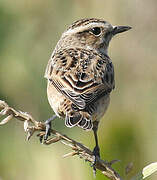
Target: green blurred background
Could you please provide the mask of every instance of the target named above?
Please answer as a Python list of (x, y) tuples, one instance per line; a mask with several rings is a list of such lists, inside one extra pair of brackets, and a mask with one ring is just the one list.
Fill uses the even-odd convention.
[[(29, 112), (38, 120), (44, 121), (52, 116), (53, 112), (48, 103), (46, 92), (46, 81), (43, 77), (46, 66), (51, 53), (65, 28), (74, 21), (86, 17), (91, 17), (102, 18), (110, 22), (114, 25), (128, 25), (134, 28), (130, 31), (116, 36), (112, 41), (110, 45), (109, 54), (115, 66), (116, 82), (116, 87), (111, 96), (111, 103), (109, 108), (99, 127), (99, 135), (102, 159), (110, 160), (117, 159), (122, 160), (113, 166), (124, 177), (124, 169), (127, 164), (131, 162), (134, 164), (133, 171), (129, 174), (130, 177), (137, 173), (140, 169), (152, 162), (157, 161), (157, 156), (156, 152), (157, 146), (157, 94), (157, 75), (156, 71), (157, 67), (157, 18), (156, 14), (157, 10), (157, 0), (116, 0), (45, 0), (0, 0), (0, 99), (6, 101), (17, 109)], [(41, 180), (45, 179), (66, 180), (90, 180), (94, 179), (91, 167), (78, 157), (63, 159), (62, 156), (71, 150), (59, 143), (48, 146), (41, 145), (35, 135), (30, 142), (26, 142), (22, 123), (17, 121), (13, 121), (8, 124), (0, 128), (0, 180)], [(78, 128), (66, 128), (63, 121), (58, 120), (53, 124), (56, 129), (83, 143), (92, 149), (94, 146), (94, 140), (92, 132), (86, 132)], [(106, 179), (101, 173), (97, 172), (96, 180)], [(147, 179), (156, 180), (157, 175), (154, 175)]]

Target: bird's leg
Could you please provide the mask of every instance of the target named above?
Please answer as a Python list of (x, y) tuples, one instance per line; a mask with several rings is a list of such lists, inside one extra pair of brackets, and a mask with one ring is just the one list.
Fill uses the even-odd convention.
[(98, 143), (97, 130), (95, 131), (94, 129), (94, 134), (96, 146), (95, 146), (93, 151), (93, 155), (96, 156), (100, 157), (100, 151)]
[(96, 167), (95, 169), (96, 161), (96, 157), (100, 157), (100, 151), (98, 143), (98, 138), (97, 133), (98, 127), (98, 123), (94, 124), (94, 125), (93, 129), (95, 141), (96, 144), (93, 150), (93, 154), (95, 158), (94, 160), (93, 167), (94, 177), (96, 173)]
[(52, 121), (58, 116), (54, 115), (52, 117), (45, 121), (46, 130), (45, 133), (44, 140), (47, 140), (48, 136), (50, 136), (51, 132), (50, 134), (51, 126), (51, 121)]

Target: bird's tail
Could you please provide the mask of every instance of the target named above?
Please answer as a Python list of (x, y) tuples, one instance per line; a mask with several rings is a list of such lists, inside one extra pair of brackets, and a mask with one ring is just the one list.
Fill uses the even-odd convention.
[(67, 113), (65, 119), (65, 124), (66, 126), (72, 128), (70, 127), (78, 126), (84, 129), (85, 130), (91, 130), (93, 127), (92, 120), (91, 122), (91, 117), (87, 112), (79, 111), (74, 111), (70, 113)]

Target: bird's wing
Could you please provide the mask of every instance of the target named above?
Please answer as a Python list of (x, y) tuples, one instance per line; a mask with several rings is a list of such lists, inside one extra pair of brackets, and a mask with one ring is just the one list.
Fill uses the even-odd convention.
[(79, 109), (85, 109), (87, 105), (98, 99), (102, 96), (111, 92), (115, 85), (114, 78), (114, 69), (109, 57), (102, 58), (102, 57), (92, 51), (81, 49), (74, 49), (70, 48), (72, 49), (63, 50), (55, 54), (49, 62), (46, 71), (45, 76), (56, 88), (60, 92), (65, 96), (71, 100)]

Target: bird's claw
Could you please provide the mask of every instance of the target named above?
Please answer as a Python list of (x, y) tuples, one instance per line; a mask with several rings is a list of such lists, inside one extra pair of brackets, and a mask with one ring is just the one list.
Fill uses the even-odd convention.
[(51, 120), (47, 119), (49, 120), (46, 120), (45, 124), (46, 128), (44, 138), (45, 142), (51, 134)]
[(47, 120), (45, 122), (45, 132), (43, 132), (38, 135), (39, 137), (40, 143), (44, 142), (43, 141), (43, 138), (45, 142), (51, 134), (51, 121), (52, 121), (58, 116), (55, 115), (53, 116)]
[(96, 167), (97, 157), (100, 157), (100, 150), (98, 146), (95, 146), (94, 150), (93, 151), (94, 160), (92, 166), (93, 168), (93, 172), (95, 178), (96, 175)]

